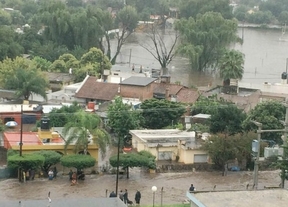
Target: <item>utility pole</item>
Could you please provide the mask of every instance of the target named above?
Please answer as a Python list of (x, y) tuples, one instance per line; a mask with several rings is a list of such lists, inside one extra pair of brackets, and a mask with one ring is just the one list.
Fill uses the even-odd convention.
[(253, 186), (256, 190), (258, 187), (258, 176), (259, 166), (260, 150), (261, 135), (262, 129), (262, 123), (261, 123), (254, 121), (250, 121), (253, 123), (257, 126), (258, 126), (257, 135), (257, 139), (258, 143), (257, 148), (257, 154), (254, 166), (254, 171), (253, 182)]

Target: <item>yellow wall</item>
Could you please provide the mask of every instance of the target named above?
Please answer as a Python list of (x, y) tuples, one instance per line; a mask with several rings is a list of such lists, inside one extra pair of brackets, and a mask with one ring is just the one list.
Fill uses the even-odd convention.
[[(65, 154), (64, 149), (64, 145), (49, 144), (45, 145), (25, 145), (25, 143), (22, 147), (22, 151), (24, 154), (33, 152), (43, 150), (48, 150), (57, 151), (62, 153)], [(96, 144), (92, 145), (88, 145), (88, 151), (92, 157), (94, 157), (98, 162), (98, 148)], [(74, 145), (70, 145), (67, 149), (67, 154), (74, 154)], [(13, 151), (14, 150), (18, 150), (20, 149), (19, 146), (12, 146)]]
[(201, 154), (208, 154), (205, 151), (197, 149), (186, 149), (180, 144), (182, 143), (178, 143), (178, 146), (166, 147), (159, 147), (158, 149), (155, 147), (148, 147), (146, 142), (144, 142), (140, 139), (137, 137), (133, 135), (132, 138), (133, 149), (134, 148), (136, 148), (138, 152), (142, 150), (145, 150), (151, 152), (155, 157), (156, 155), (156, 160), (158, 160), (158, 154), (159, 152), (168, 151), (172, 152), (172, 160), (176, 160), (176, 156), (179, 155), (179, 162), (181, 162), (187, 164), (193, 164), (194, 162), (194, 155)]

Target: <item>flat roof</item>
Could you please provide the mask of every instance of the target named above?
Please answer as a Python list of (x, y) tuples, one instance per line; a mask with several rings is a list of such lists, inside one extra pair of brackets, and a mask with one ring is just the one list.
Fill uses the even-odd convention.
[(15, 112), (20, 113), (21, 111), (21, 105), (23, 105), (23, 111), (28, 112), (30, 111), (31, 112), (33, 111), (34, 112), (38, 111), (38, 106), (40, 105), (36, 104), (0, 104), (0, 113), (8, 113), (13, 112), (13, 113)]
[(156, 129), (154, 130), (148, 129), (146, 130), (130, 130), (130, 134), (133, 135), (134, 135), (146, 142), (150, 140), (157, 139), (177, 139), (175, 140), (181, 139), (185, 139), (195, 137), (195, 133), (193, 132), (184, 131), (177, 129)]
[(236, 207), (259, 206), (263, 207), (280, 206), (287, 206), (288, 200), (288, 193), (287, 189), (265, 189), (263, 190), (258, 190), (236, 191), (210, 192), (203, 192), (195, 193), (191, 194), (200, 202), (206, 207), (221, 207), (232, 206)]
[(38, 207), (46, 206), (57, 207), (77, 207), (81, 206), (90, 207), (100, 206), (107, 207), (126, 207), (126, 205), (118, 198), (80, 198), (74, 199), (68, 198), (70, 199), (52, 199), (51, 203), (48, 202), (48, 198), (47, 200), (21, 200), (21, 205), (19, 205), (19, 200), (15, 201), (6, 201), (4, 200), (0, 201), (0, 206), (9, 207), (21, 206)]
[(143, 77), (136, 76), (132, 76), (124, 80), (119, 84), (123, 85), (127, 85), (142, 86), (146, 86), (153, 82), (157, 80), (157, 78)]

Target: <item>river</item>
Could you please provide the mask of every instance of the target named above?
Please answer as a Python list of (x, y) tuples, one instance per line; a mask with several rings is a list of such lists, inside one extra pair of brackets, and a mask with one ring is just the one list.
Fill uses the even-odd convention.
[[(286, 72), (286, 60), (288, 57), (288, 36), (285, 37), (287, 41), (280, 41), (281, 34), (281, 30), (264, 29), (254, 28), (239, 28), (238, 33), (239, 37), (244, 37), (244, 41), (242, 45), (238, 44), (232, 45), (231, 47), (245, 54), (244, 75), (241, 81), (247, 83), (280, 82), (282, 72)], [(189, 63), (187, 58), (179, 57), (175, 57), (168, 67), (172, 82), (178, 82), (189, 87), (192, 86), (206, 86), (210, 84), (214, 85), (221, 84), (221, 81), (217, 73), (213, 72), (200, 72), (191, 70)], [(159, 64), (147, 50), (140, 46), (138, 42), (141, 42), (142, 44), (151, 45), (148, 40), (147, 36), (136, 32), (123, 47), (120, 54), (117, 59), (118, 63), (126, 64), (127, 66), (130, 61), (130, 68), (134, 63), (136, 69), (142, 65), (144, 69), (160, 68)], [(168, 35), (163, 39), (168, 43), (172, 37)]]

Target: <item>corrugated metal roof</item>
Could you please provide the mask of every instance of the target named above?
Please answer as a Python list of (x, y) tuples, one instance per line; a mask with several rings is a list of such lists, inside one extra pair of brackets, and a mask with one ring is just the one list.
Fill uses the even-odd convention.
[(128, 78), (124, 80), (119, 84), (123, 85), (127, 85), (142, 86), (146, 86), (153, 82), (157, 80), (157, 78), (143, 77), (131, 76), (133, 77)]

